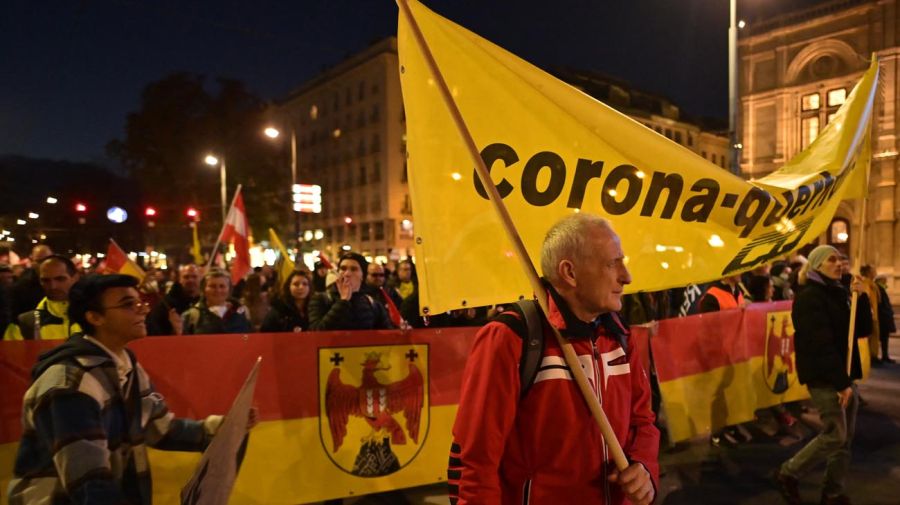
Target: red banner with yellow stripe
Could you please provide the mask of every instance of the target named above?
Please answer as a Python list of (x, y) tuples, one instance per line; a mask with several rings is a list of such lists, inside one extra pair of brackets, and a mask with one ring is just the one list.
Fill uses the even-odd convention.
[[(229, 504), (296, 504), (436, 483), (444, 480), (462, 373), (477, 328), (443, 328), (406, 331), (324, 332), (145, 338), (130, 345), (176, 416), (197, 418), (225, 413), (258, 355), (263, 359), (254, 399), (262, 421), (251, 433), (249, 446)], [(651, 344), (662, 393), (664, 413), (675, 441), (705, 432), (711, 427), (750, 420), (755, 409), (806, 395), (790, 372), (780, 379), (792, 347), (780, 339), (793, 336), (787, 303), (753, 305), (745, 309), (663, 321), (655, 328), (633, 327), (631, 337), (648, 370)], [(7, 488), (21, 431), (21, 401), (30, 381), (30, 369), (39, 354), (60, 341), (0, 342), (0, 490)], [(199, 460), (199, 454), (151, 451), (155, 503), (178, 503), (178, 493)], [(785, 392), (773, 393), (770, 383), (777, 389), (787, 384)], [(0, 503), (7, 503), (4, 491)]]

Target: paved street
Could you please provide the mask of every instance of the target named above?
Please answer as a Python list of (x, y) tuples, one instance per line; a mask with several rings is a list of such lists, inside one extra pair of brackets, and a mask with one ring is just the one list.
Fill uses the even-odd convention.
[[(776, 423), (763, 413), (759, 422), (746, 427), (755, 439), (734, 448), (717, 448), (709, 445), (708, 439), (697, 439), (661, 452), (662, 475), (659, 498), (655, 503), (663, 505), (757, 505), (780, 504), (782, 500), (771, 484), (769, 474), (779, 463), (792, 455), (815, 431), (817, 417), (813, 412), (802, 416), (802, 423), (791, 433), (776, 430)], [(873, 369), (871, 378), (859, 387), (865, 403), (859, 414), (848, 492), (855, 505), (900, 505), (900, 363)], [(448, 504), (443, 483), (388, 497), (365, 497), (345, 502), (358, 505), (398, 503), (421, 504)], [(801, 480), (801, 492), (806, 504), (819, 504), (821, 471), (817, 471)], [(894, 338), (891, 343), (891, 353), (896, 358), (900, 357), (900, 339)]]

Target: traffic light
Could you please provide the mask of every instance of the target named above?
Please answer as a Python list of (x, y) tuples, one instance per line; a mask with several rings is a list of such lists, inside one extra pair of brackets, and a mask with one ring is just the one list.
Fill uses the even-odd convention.
[(145, 216), (150, 217), (154, 217), (157, 215), (157, 211), (154, 207), (150, 206), (149, 206), (145, 208)]
[(79, 202), (75, 204), (75, 211), (79, 213), (85, 213), (87, 210), (87, 206), (84, 204)]
[(186, 215), (194, 221), (198, 221), (199, 219), (199, 212), (196, 208), (192, 207), (189, 207), (186, 211)]

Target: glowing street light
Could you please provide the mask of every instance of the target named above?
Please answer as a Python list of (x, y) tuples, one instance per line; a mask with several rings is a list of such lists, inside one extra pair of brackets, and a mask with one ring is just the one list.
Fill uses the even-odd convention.
[(49, 195), (46, 199), (46, 203), (51, 204), (56, 204), (58, 201), (58, 199), (54, 197), (50, 196)]
[(273, 139), (277, 138), (280, 134), (279, 130), (273, 127), (268, 127), (264, 129), (264, 134), (268, 137)]
[(28, 214), (28, 218), (31, 219), (38, 219), (39, 217), (38, 213), (30, 212)]
[(207, 154), (204, 160), (207, 165), (214, 166), (219, 165), (220, 169), (220, 184), (221, 202), (222, 210), (221, 208), (223, 227), (226, 219), (227, 205), (227, 196), (226, 181), (227, 173), (226, 164), (224, 156), (220, 159), (216, 156), (212, 154)]
[(21, 219), (17, 219), (16, 223), (18, 224), (16, 225), (23, 225), (27, 224), (25, 220)]

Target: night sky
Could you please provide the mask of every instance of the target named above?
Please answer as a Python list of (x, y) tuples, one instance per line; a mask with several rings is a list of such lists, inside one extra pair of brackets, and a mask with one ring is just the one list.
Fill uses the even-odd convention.
[[(138, 108), (141, 91), (146, 84), (177, 70), (207, 75), (210, 84), (217, 75), (239, 79), (265, 100), (279, 99), (314, 75), (379, 39), (396, 33), (398, 7), (391, 0), (256, 1), (88, 0), (52, 1), (6, 0), (0, 19), (0, 153), (77, 161), (102, 160), (106, 142), (121, 135), (127, 113)], [(532, 62), (544, 68), (561, 65), (594, 70), (624, 79), (642, 89), (667, 96), (691, 115), (727, 116), (727, 0), (515, 0), (424, 0), (425, 6)], [(808, 0), (738, 0), (739, 17), (751, 21), (817, 2)]]

